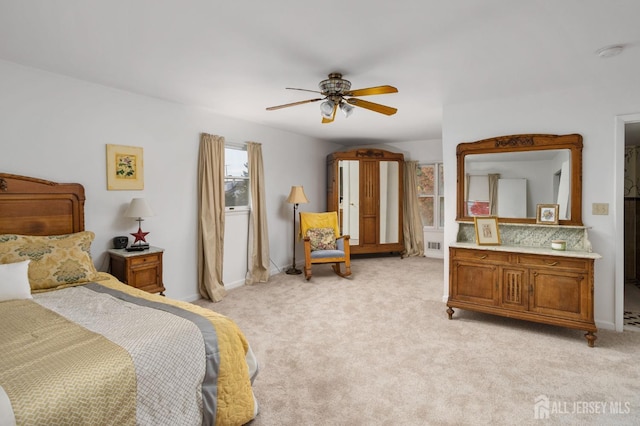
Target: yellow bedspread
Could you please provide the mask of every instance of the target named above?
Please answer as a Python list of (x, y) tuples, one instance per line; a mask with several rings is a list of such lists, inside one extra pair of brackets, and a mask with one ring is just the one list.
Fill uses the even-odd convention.
[(178, 301), (142, 291), (121, 283), (114, 277), (105, 273), (99, 273), (99, 280), (95, 281), (104, 286), (138, 297), (148, 300), (172, 305), (207, 318), (214, 326), (219, 340), (220, 362), (218, 381), (218, 400), (216, 418), (216, 425), (242, 425), (253, 419), (255, 406), (248, 368), (245, 358), (249, 346), (242, 332), (233, 321), (226, 317), (207, 309), (185, 302)]
[(102, 336), (75, 324), (30, 300), (10, 300), (1, 302), (0, 321), (0, 384), (9, 396), (15, 417), (18, 425), (75, 424), (103, 424), (104, 419), (111, 419), (113, 425), (134, 425), (136, 418), (136, 377), (129, 353)]
[[(60, 315), (52, 307), (58, 300), (65, 301), (67, 296), (61, 293), (45, 302), (41, 297), (36, 300), (11, 300), (0, 303), (0, 385), (9, 397), (18, 424), (109, 424), (120, 425), (135, 424), (140, 418), (140, 406), (136, 407), (136, 387), (142, 379), (136, 372), (138, 365), (127, 350), (98, 333), (91, 331)], [(205, 308), (141, 291), (120, 282), (110, 274), (100, 273), (96, 281), (104, 293), (112, 289), (125, 294), (123, 301), (129, 296), (145, 300), (151, 306), (155, 303), (172, 306), (196, 315), (198, 321), (211, 324), (216, 333), (217, 349), (213, 353), (218, 367), (214, 385), (216, 389), (215, 425), (242, 425), (252, 420), (256, 413), (249, 368), (246, 359), (249, 346), (242, 332), (232, 320)], [(169, 313), (173, 308), (160, 309)], [(178, 371), (185, 366), (175, 365)]]

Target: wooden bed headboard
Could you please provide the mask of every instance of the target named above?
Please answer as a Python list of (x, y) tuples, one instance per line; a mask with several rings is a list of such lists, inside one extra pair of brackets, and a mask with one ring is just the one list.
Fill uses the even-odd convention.
[(0, 234), (43, 235), (60, 235), (84, 231), (84, 206), (85, 198), (84, 187), (77, 183), (58, 183), (40, 179), (4, 173), (0, 173)]

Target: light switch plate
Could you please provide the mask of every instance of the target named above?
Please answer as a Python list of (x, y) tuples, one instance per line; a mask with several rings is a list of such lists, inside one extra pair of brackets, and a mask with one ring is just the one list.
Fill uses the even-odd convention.
[(595, 215), (608, 215), (609, 213), (609, 204), (607, 203), (593, 203), (592, 206), (592, 214)]

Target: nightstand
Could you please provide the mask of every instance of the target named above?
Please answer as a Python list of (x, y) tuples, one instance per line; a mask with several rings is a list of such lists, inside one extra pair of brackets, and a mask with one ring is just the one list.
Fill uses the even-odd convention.
[(164, 290), (162, 268), (162, 257), (164, 249), (152, 246), (147, 250), (130, 252), (125, 249), (109, 249), (108, 251), (110, 258), (110, 273), (123, 282), (133, 287), (152, 293), (159, 293), (164, 296)]

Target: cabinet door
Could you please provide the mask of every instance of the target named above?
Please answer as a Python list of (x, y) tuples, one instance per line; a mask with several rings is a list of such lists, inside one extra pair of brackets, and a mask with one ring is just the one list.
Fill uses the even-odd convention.
[(161, 254), (151, 254), (151, 255), (135, 257), (131, 259), (130, 277), (128, 284), (139, 289), (151, 292), (163, 291), (162, 276), (162, 267)]
[(582, 273), (571, 272), (542, 268), (531, 268), (529, 277), (531, 284), (529, 299), (529, 307), (530, 311), (562, 318), (578, 320), (591, 320), (590, 313), (591, 295), (587, 276)]
[(375, 247), (378, 243), (379, 218), (379, 162), (376, 160), (362, 160), (360, 163), (361, 180), (360, 178), (360, 245), (364, 247), (371, 246)]
[(454, 261), (452, 271), (451, 292), (450, 297), (456, 300), (470, 302), (485, 305), (495, 305), (498, 303), (499, 273), (498, 274), (499, 267), (491, 264), (483, 264), (460, 261)]
[(529, 287), (527, 270), (523, 268), (513, 268), (503, 267), (501, 273), (502, 278), (501, 283), (500, 305), (505, 308), (516, 310), (524, 311), (528, 310), (528, 301)]

